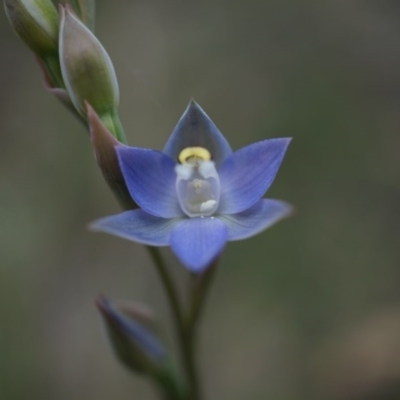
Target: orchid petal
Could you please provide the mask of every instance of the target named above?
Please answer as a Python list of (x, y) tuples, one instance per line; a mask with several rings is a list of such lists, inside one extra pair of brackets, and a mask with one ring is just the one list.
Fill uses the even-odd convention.
[(228, 240), (232, 241), (245, 239), (255, 235), (271, 226), (282, 219), (291, 215), (293, 211), (293, 207), (289, 204), (283, 201), (268, 199), (262, 199), (248, 209), (238, 214), (218, 216), (218, 218), (226, 224), (228, 228)]
[(117, 151), (119, 162), (126, 184), (131, 195), (140, 208), (153, 215), (164, 218), (170, 218), (182, 216), (183, 212), (180, 207), (177, 196), (175, 186), (176, 175), (174, 170), (175, 166), (175, 162), (169, 157), (163, 153), (155, 150), (137, 148), (133, 147), (117, 146)]
[(202, 147), (208, 150), (211, 154), (213, 160), (218, 167), (232, 152), (229, 143), (211, 120), (198, 104), (192, 99), (187, 108), (173, 131), (166, 144), (163, 151), (173, 159), (177, 160), (179, 155), (182, 150), (188, 147)]
[(138, 209), (124, 212), (116, 215), (103, 218), (93, 222), (90, 226), (91, 230), (108, 233), (125, 239), (144, 244), (154, 246), (165, 246), (169, 245), (171, 231), (179, 221), (179, 219), (167, 219), (154, 216)]
[(242, 148), (226, 159), (218, 171), (221, 184), (221, 197), (218, 212), (222, 214), (235, 214), (245, 210), (255, 204), (265, 193), (272, 183), (280, 166), (291, 138), (282, 138), (280, 139), (271, 139), (258, 142)]
[(223, 222), (216, 218), (200, 218), (195, 218), (185, 219), (174, 227), (171, 233), (170, 244), (173, 251), (183, 264), (191, 271), (195, 273), (200, 273), (216, 259), (223, 249), (227, 240), (227, 227)]

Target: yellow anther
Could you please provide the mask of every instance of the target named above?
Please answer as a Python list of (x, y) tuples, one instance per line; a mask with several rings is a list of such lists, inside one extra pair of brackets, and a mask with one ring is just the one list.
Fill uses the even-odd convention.
[(181, 164), (183, 164), (189, 162), (194, 162), (198, 160), (201, 161), (207, 161), (211, 160), (211, 156), (210, 152), (206, 149), (201, 147), (190, 147), (183, 149), (180, 153), (178, 159)]

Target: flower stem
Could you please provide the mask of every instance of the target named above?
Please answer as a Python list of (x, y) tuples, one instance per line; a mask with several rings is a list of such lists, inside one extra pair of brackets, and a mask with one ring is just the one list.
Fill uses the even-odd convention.
[(205, 301), (215, 274), (217, 267), (218, 260), (215, 260), (200, 276), (194, 275), (192, 277), (192, 285), (190, 289), (191, 300), (190, 305), (190, 309), (188, 317), (187, 325), (192, 326), (192, 330), (195, 327), (203, 310), (205, 305)]
[(181, 330), (183, 318), (183, 314), (181, 304), (178, 296), (178, 292), (176, 288), (175, 284), (171, 277), (166, 265), (160, 253), (160, 251), (157, 247), (147, 246), (150, 255), (156, 267), (165, 289), (170, 305), (171, 311), (173, 315), (175, 324), (178, 329)]
[(201, 398), (200, 388), (197, 369), (196, 366), (195, 354), (196, 346), (196, 338), (195, 331), (193, 326), (186, 325), (183, 331), (182, 344), (183, 359), (187, 375), (190, 392), (187, 400), (200, 400)]
[(171, 277), (166, 265), (160, 253), (159, 249), (155, 247), (147, 246), (150, 255), (156, 267), (164, 286), (169, 302), (174, 321), (175, 327), (179, 340), (182, 360), (187, 377), (188, 389), (188, 393), (185, 399), (188, 400), (200, 400), (200, 391), (197, 372), (195, 364), (195, 330), (191, 318), (184, 315), (179, 298), (177, 289), (174, 282)]
[(195, 357), (197, 344), (197, 324), (205, 303), (206, 298), (215, 273), (218, 260), (213, 262), (201, 276), (195, 275), (192, 276), (192, 284), (190, 290), (190, 308), (185, 320), (184, 331), (185, 336), (183, 341), (184, 347), (185, 363), (187, 370), (188, 378), (190, 383), (192, 396), (191, 399), (196, 400), (200, 400), (201, 396)]

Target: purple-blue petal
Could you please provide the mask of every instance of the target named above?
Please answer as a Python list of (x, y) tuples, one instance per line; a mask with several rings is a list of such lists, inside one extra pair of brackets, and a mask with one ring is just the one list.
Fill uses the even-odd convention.
[(183, 213), (179, 204), (175, 187), (176, 174), (174, 169), (176, 163), (169, 157), (161, 152), (154, 150), (122, 146), (116, 148), (120, 165), (126, 184), (131, 195), (140, 208), (153, 215), (165, 218), (181, 217)]
[(163, 151), (173, 159), (177, 161), (179, 155), (182, 150), (188, 147), (202, 147), (207, 149), (211, 154), (213, 160), (218, 167), (232, 152), (231, 148), (228, 142), (212, 121), (197, 103), (192, 99), (168, 140)]
[(154, 246), (165, 246), (169, 245), (171, 232), (180, 219), (167, 219), (154, 216), (139, 209), (129, 211), (97, 220), (90, 224), (89, 228), (92, 230), (108, 233), (125, 239), (144, 244)]
[(191, 271), (195, 273), (200, 273), (214, 261), (222, 251), (227, 241), (227, 227), (223, 221), (213, 217), (203, 218), (194, 218), (186, 219), (175, 226), (171, 233), (170, 244), (173, 251), (181, 262), (185, 266)]
[(254, 205), (241, 213), (228, 215), (219, 216), (218, 218), (225, 223), (228, 229), (228, 240), (232, 241), (245, 239), (255, 235), (268, 228), (280, 220), (289, 216), (293, 213), (293, 207), (289, 204), (283, 201), (270, 199), (261, 199)]
[(218, 170), (221, 184), (221, 198), (218, 213), (223, 214), (234, 214), (245, 210), (255, 204), (265, 193), (272, 183), (280, 166), (291, 138), (279, 138), (266, 140), (249, 145), (237, 151), (227, 159)]

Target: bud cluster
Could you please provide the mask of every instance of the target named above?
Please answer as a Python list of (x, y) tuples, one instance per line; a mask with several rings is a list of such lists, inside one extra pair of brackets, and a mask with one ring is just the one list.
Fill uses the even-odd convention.
[(63, 1), (58, 11), (51, 0), (4, 0), (5, 10), (11, 24), (18, 35), (30, 48), (35, 54), (43, 71), (46, 87), (81, 118), (90, 125), (87, 116), (86, 103), (90, 104), (94, 111), (112, 134), (120, 141), (125, 142), (125, 136), (118, 115), (119, 89), (115, 71), (110, 58), (103, 46), (93, 33), (95, 4), (94, 0), (79, 0)]
[(95, 0), (61, 0), (58, 11), (52, 0), (4, 0), (5, 11), (11, 24), (18, 35), (34, 53), (43, 74), (45, 88), (56, 97), (83, 122), (89, 130), (97, 162), (107, 182), (121, 204), (126, 210), (135, 207), (124, 182), (114, 148), (116, 144), (126, 143), (126, 137), (118, 115), (119, 95), (119, 88), (115, 71), (111, 59), (102, 45), (93, 32), (95, 16)]

